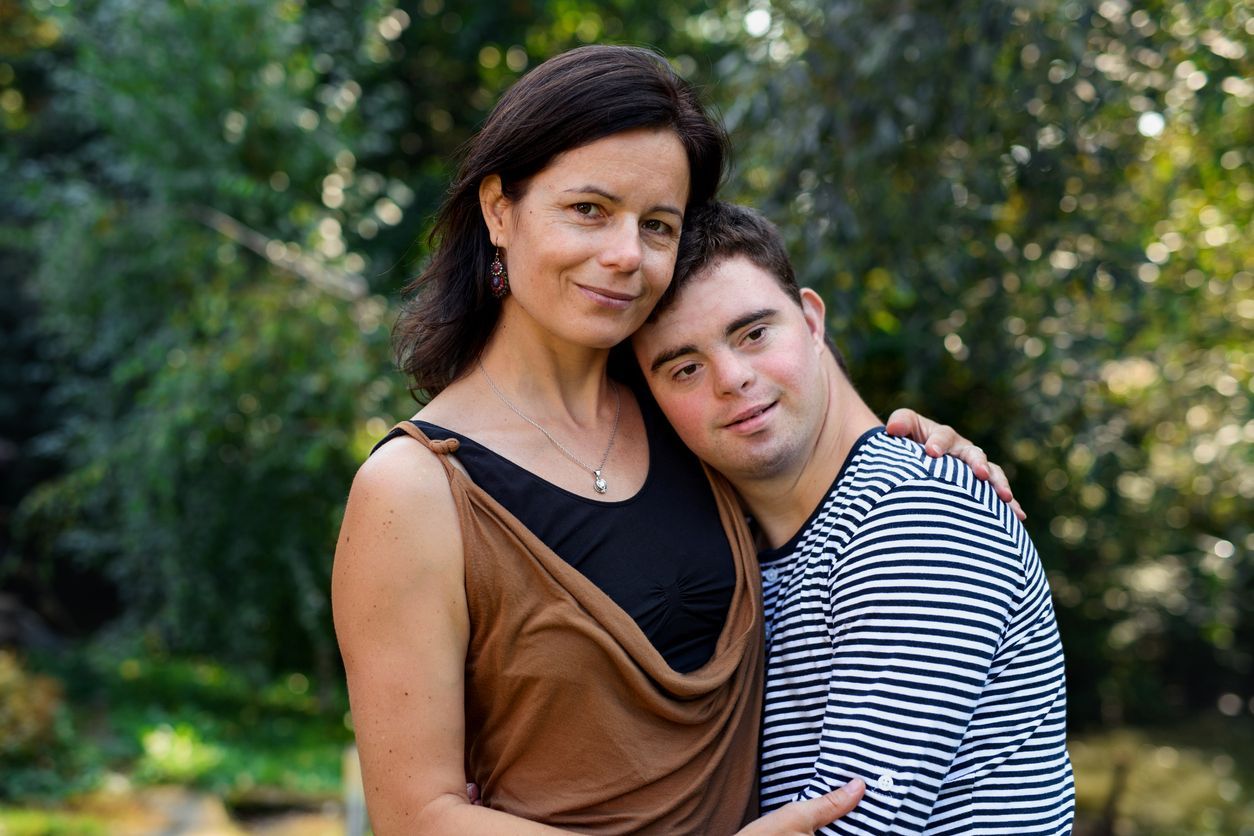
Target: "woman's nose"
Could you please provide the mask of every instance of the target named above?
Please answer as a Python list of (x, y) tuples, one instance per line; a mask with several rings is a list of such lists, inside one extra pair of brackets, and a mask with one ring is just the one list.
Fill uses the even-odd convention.
[(604, 265), (621, 272), (635, 272), (640, 266), (642, 258), (642, 249), (638, 225), (634, 219), (623, 218), (620, 222), (613, 225), (607, 232), (608, 237), (601, 255), (601, 260)]

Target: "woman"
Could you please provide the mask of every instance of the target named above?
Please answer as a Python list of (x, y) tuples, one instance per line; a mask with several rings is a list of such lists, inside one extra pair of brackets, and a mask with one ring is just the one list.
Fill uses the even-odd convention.
[[(402, 366), (430, 401), (363, 465), (352, 487), (336, 557), (333, 595), (371, 818), (376, 833), (551, 832), (549, 826), (604, 833), (651, 832), (731, 833), (754, 816), (758, 719), (762, 685), (761, 612), (752, 544), (731, 492), (709, 480), (647, 401), (608, 373), (610, 352), (640, 325), (671, 278), (685, 212), (712, 198), (724, 171), (727, 140), (687, 87), (657, 55), (643, 50), (604, 46), (577, 49), (543, 63), (507, 92), (475, 138), (438, 219), (432, 262), (410, 289), (418, 294), (396, 325)], [(765, 832), (792, 832), (817, 825), (787, 809), (754, 825)], [(469, 804), (464, 781), (480, 785), (485, 804)]]

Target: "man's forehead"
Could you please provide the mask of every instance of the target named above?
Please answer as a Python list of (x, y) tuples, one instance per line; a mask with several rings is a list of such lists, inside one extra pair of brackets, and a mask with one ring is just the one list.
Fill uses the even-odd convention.
[(635, 334), (634, 339), (638, 346), (647, 341), (652, 348), (659, 340), (666, 339), (674, 341), (670, 334), (675, 331), (686, 333), (708, 323), (711, 308), (710, 300), (716, 298), (719, 282), (714, 279), (713, 270), (707, 269), (689, 277), (683, 288), (671, 299), (665, 309), (649, 319)]
[(744, 310), (761, 308), (766, 304), (777, 305), (781, 296), (787, 297), (776, 277), (744, 256), (737, 255), (721, 259), (692, 275), (657, 320), (685, 318), (691, 314), (700, 314), (704, 322), (708, 322), (706, 315), (716, 313), (721, 318), (735, 318)]

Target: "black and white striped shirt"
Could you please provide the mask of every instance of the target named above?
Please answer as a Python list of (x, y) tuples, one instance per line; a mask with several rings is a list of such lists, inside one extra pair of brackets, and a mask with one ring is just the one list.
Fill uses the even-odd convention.
[(826, 499), (792, 541), (761, 556), (768, 635), (767, 679), (762, 748), (761, 798), (764, 812), (793, 800), (816, 797), (858, 776), (868, 784), (864, 798), (853, 812), (820, 832), (830, 834), (1069, 834), (1075, 805), (1072, 772), (1065, 746), (1065, 689), (1063, 660), (1050, 594), (1036, 551), (1024, 528), (992, 489), (953, 458), (930, 459), (915, 443), (887, 436), (877, 427), (858, 440)]

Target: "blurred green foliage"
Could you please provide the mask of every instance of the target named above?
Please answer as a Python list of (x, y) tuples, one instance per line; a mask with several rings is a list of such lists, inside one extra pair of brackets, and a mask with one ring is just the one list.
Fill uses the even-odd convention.
[(1073, 717), (1115, 723), (1177, 716), (1227, 693), (1249, 699), (1254, 630), (1253, 516), (1254, 243), (1249, 230), (1254, 193), (1249, 157), (1254, 128), (1251, 44), (1254, 9), (1242, 2), (1047, 2), (1032, 3), (893, 4), (793, 3), (760, 24), (761, 36), (727, 58), (720, 73), (743, 166), (738, 188), (788, 229), (803, 277), (833, 301), (832, 328), (850, 355), (858, 382), (880, 408), (912, 404), (956, 424), (1007, 465), (1050, 574), (1066, 645)]
[[(514, 0), (499, 4), (228, 0), (164, 2), (0, 0), (0, 175), (11, 198), (0, 203), (0, 265), (14, 291), (1, 298), (0, 433), (6, 440), (2, 569), (60, 626), (54, 604), (64, 565), (105, 576), (121, 597), (113, 633), (142, 636), (148, 647), (231, 659), (260, 682), (267, 671), (308, 669), (318, 685), (339, 679), (326, 594), (335, 533), (350, 477), (372, 442), (412, 408), (388, 360), (387, 335), (398, 287), (424, 259), (426, 231), (460, 145), (519, 73), (562, 48), (599, 40), (655, 44), (722, 109), (738, 150), (728, 195), (759, 205), (787, 231), (802, 278), (829, 299), (832, 329), (875, 407), (913, 406), (958, 426), (1008, 468), (1051, 577), (1068, 656), (1072, 714), (1078, 724), (1180, 718), (1201, 706), (1248, 713), (1254, 628), (1252, 397), (1254, 292), (1250, 165), (1254, 10), (1242, 0), (1191, 3), (1059, 0), (868, 3), (828, 0), (700, 4)], [(151, 769), (211, 774), (222, 762), (203, 726), (172, 715), (155, 738)]]
[(1246, 788), (1254, 786), (1254, 725), (1248, 718), (1238, 721), (1213, 713), (1174, 727), (1153, 729), (1152, 734), (1126, 729), (1101, 732), (1068, 741), (1076, 776), (1077, 814), (1075, 836), (1100, 836), (1104, 834), (1176, 834), (1192, 836), (1225, 836), (1254, 832), (1254, 799)]
[[(57, 720), (36, 749), (8, 747), (0, 752), (0, 801), (56, 801), (94, 789), (105, 775), (124, 776), (128, 785), (178, 784), (209, 791), (233, 805), (266, 804), (314, 805), (338, 798), (341, 792), (341, 759), (353, 736), (347, 721), (347, 699), (342, 685), (319, 697), (307, 675), (292, 673), (258, 680), (213, 660), (163, 656), (118, 643), (100, 642), (71, 653), (39, 654), (29, 660), (29, 670), (10, 656), (0, 655), (0, 700), (14, 690), (16, 676), (65, 692), (43, 710)], [(28, 700), (41, 692), (27, 688)]]
[(52, 676), (28, 671), (16, 655), (8, 651), (0, 651), (0, 800), (37, 797), (56, 797), (89, 789), (100, 775), (86, 748), (76, 745), (76, 735), (71, 710), (64, 699), (60, 682)]
[[(16, 504), (7, 570), (30, 589), (49, 584), (49, 566), (65, 563), (101, 570), (123, 595), (122, 631), (144, 631), (157, 646), (255, 663), (263, 670), (308, 665), (323, 683), (339, 678), (329, 616), (329, 565), (350, 474), (391, 420), (410, 411), (404, 381), (389, 370), (387, 336), (393, 292), (424, 254), (419, 241), (449, 174), (449, 160), (499, 94), (536, 56), (606, 34), (589, 4), (486, 6), (470, 15), (432, 0), (412, 15), (390, 3), (201, 2), (142, 4), (108, 0), (74, 3), (0, 3), (7, 22), (0, 75), (9, 114), (0, 172), (18, 200), (0, 210), (5, 262), (22, 292), (3, 303), (25, 327), (9, 374), (43, 370), (0, 415), (8, 437), (23, 441), (16, 470), (52, 460), (64, 469), (58, 478), (26, 478)], [(674, 23), (661, 11), (633, 20), (629, 38), (651, 40)]]
[(0, 809), (0, 825), (7, 836), (106, 836), (110, 831), (107, 823), (94, 816), (70, 813), (51, 812), (39, 809), (24, 809), (6, 810)]

